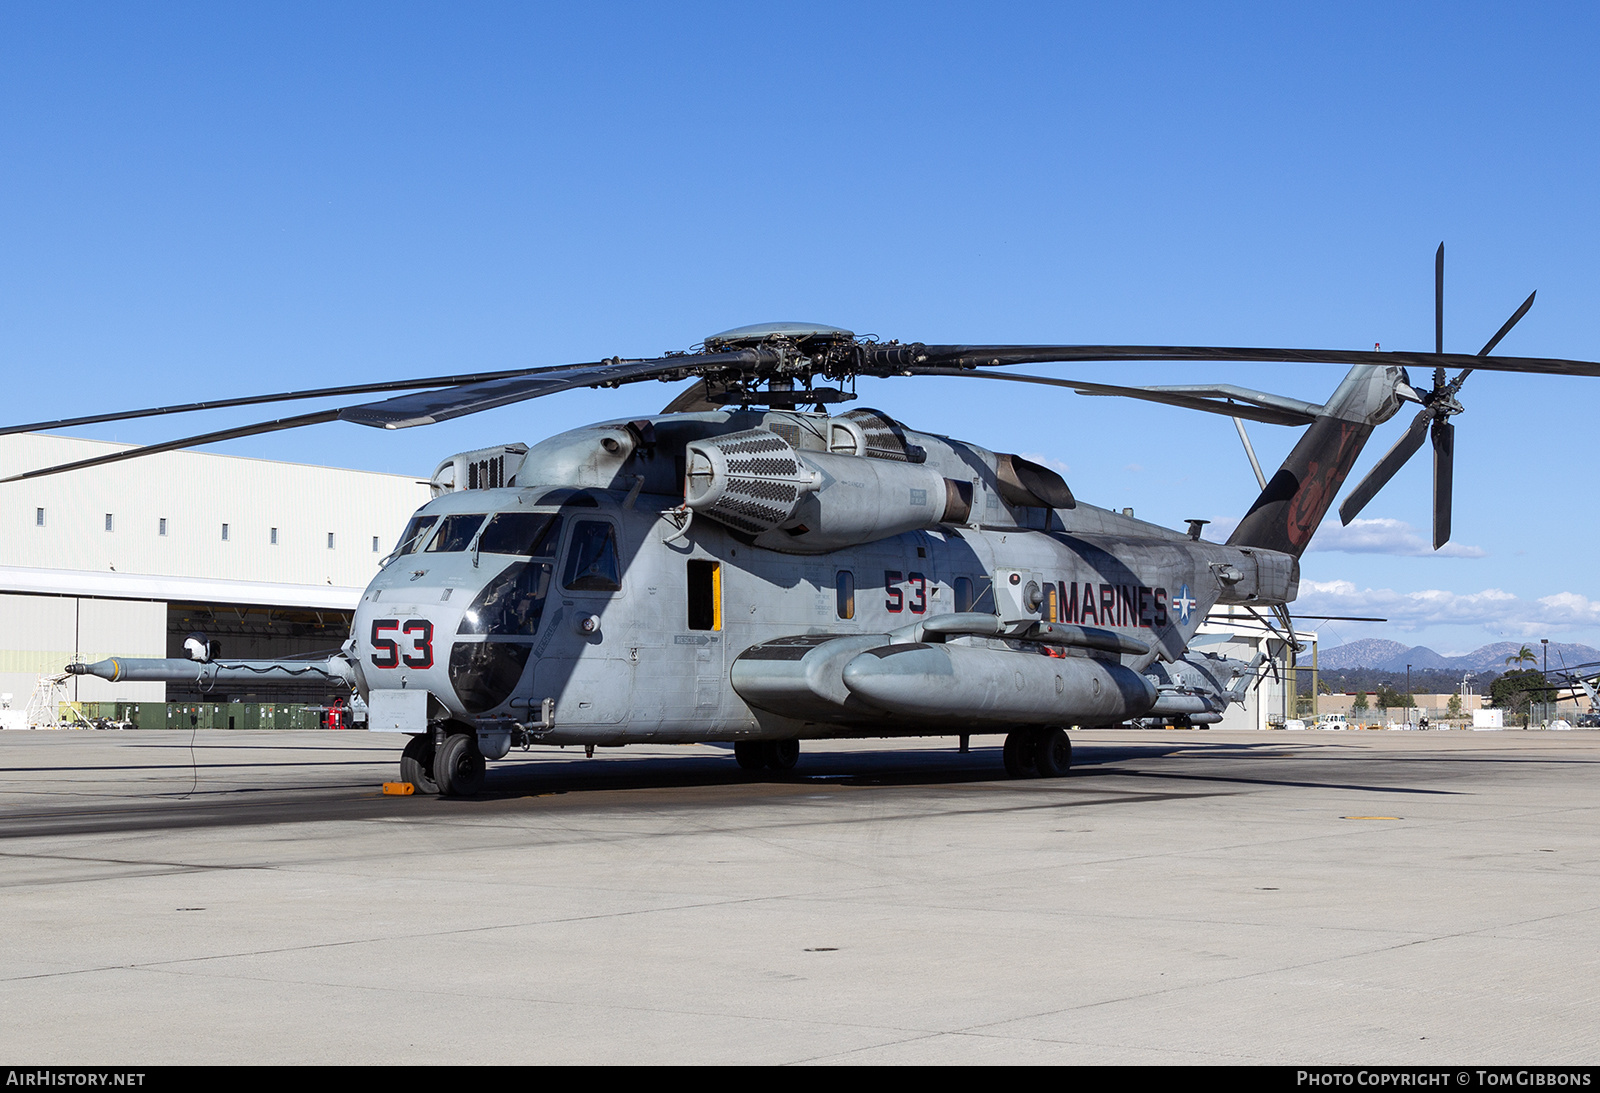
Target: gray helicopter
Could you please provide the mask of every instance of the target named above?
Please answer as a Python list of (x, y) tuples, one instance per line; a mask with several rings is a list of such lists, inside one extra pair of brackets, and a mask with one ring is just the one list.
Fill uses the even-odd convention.
[[(975, 346), (866, 341), (841, 328), (793, 322), (744, 327), (710, 337), (694, 352), (654, 358), (320, 389), (13, 427), (19, 431), (230, 405), (407, 389), (417, 393), (215, 432), (16, 476), (58, 473), (145, 454), (337, 419), (390, 429), (422, 425), (578, 387), (656, 380), (696, 381), (659, 415), (574, 428), (533, 445), (503, 444), (447, 458), (432, 476), (434, 499), (419, 509), (362, 597), (343, 651), (324, 662), (112, 659), (67, 669), (112, 680), (224, 681), (321, 676), (344, 681), (368, 703), (370, 729), (406, 734), (399, 777), (424, 793), (474, 794), (484, 786), (486, 764), (520, 746), (729, 741), (743, 769), (793, 768), (805, 739), (1004, 733), (1004, 766), (1013, 777), (1064, 775), (1073, 755), (1066, 728), (1143, 721), (1215, 724), (1260, 667), (1188, 649), (1206, 614), (1219, 604), (1272, 614), (1290, 641), (1300, 558), (1374, 429), (1411, 401), (1421, 408), (1407, 431), (1339, 509), (1347, 524), (1432, 433), (1435, 548), (1449, 539), (1456, 392), (1472, 369), (1600, 376), (1598, 363), (1489, 355), (1532, 304), (1532, 295), (1476, 356), (1442, 353), (1442, 246), (1436, 353), (1152, 346)], [(1049, 384), (1085, 394), (1124, 396), (1306, 430), (1224, 544), (1202, 540), (1200, 520), (1180, 532), (1078, 501), (1059, 474), (1024, 458), (911, 428), (874, 409), (830, 413), (860, 376), (953, 375)], [(1230, 385), (1129, 387), (990, 371), (1015, 364), (1080, 361), (1238, 361), (1347, 363), (1351, 370), (1321, 405)], [(1435, 369), (1431, 390), (1413, 387), (1406, 367)]]

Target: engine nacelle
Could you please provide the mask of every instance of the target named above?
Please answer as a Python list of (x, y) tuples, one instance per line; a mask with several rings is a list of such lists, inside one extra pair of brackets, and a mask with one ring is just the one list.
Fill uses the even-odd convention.
[(688, 443), (685, 500), (690, 509), (754, 538), (757, 545), (783, 553), (814, 554), (867, 543), (948, 522), (964, 523), (970, 515), (971, 485), (948, 480), (935, 471), (918, 465), (848, 454), (801, 451), (773, 431), (756, 429)]

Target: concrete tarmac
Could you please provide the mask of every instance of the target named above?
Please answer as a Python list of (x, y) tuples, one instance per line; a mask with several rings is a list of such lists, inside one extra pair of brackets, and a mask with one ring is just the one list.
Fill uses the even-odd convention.
[(401, 738), (361, 732), (76, 732), (0, 733), (0, 1056), (24, 1064), (301, 1063), (1542, 1063), (1595, 1064), (1600, 1009), (1600, 732), (1074, 732), (1075, 768), (1065, 779), (1008, 781), (996, 737), (979, 737), (965, 756), (947, 739), (809, 743), (793, 776), (769, 781), (740, 773), (726, 747), (663, 746), (519, 753), (490, 767), (489, 792), (476, 801), (381, 796), (378, 784), (395, 776)]

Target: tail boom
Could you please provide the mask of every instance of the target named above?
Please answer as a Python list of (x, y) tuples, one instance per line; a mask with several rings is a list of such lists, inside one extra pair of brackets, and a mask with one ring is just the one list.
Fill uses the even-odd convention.
[(1264, 489), (1228, 540), (1228, 545), (1269, 549), (1298, 557), (1304, 552), (1377, 425), (1391, 418), (1401, 406), (1400, 390), (1411, 391), (1404, 369), (1397, 366), (1358, 365), (1349, 373)]

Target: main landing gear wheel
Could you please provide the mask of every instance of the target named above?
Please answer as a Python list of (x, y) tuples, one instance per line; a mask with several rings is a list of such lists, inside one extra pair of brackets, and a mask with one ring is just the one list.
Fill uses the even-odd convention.
[(434, 766), (434, 777), (440, 794), (446, 796), (473, 796), (481, 792), (485, 784), (486, 762), (477, 745), (476, 733), (452, 733), (438, 749)]
[(411, 784), (417, 792), (435, 794), (440, 791), (433, 775), (435, 746), (431, 735), (416, 735), (411, 737), (403, 751), (400, 763), (400, 780)]
[(1036, 738), (1031, 730), (1018, 730), (1008, 734), (1003, 747), (1004, 766), (1009, 777), (1016, 778), (1035, 777), (1038, 773), (1035, 756)]
[(768, 765), (772, 752), (772, 744), (767, 741), (739, 741), (734, 744), (734, 756), (740, 768), (747, 771), (754, 771), (762, 769)]
[(1037, 771), (1042, 777), (1057, 777), (1066, 775), (1071, 765), (1072, 747), (1068, 734), (1062, 728), (1049, 728), (1041, 731), (1035, 741), (1034, 758)]
[(800, 743), (798, 739), (793, 739), (773, 742), (769, 745), (770, 749), (768, 765), (772, 770), (779, 772), (786, 772), (792, 770), (796, 765), (800, 756)]
[(781, 773), (792, 770), (797, 764), (800, 754), (800, 742), (796, 739), (776, 741), (737, 741), (734, 746), (735, 758), (742, 770), (753, 771), (768, 769)]

